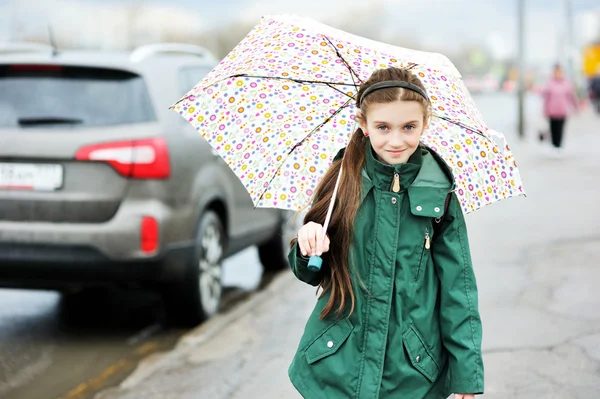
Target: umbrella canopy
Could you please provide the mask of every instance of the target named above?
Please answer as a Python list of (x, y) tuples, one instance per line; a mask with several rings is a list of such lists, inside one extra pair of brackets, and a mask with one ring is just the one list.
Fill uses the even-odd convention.
[(454, 174), (463, 211), (467, 213), (498, 200), (524, 194), (522, 184), (514, 158), (501, 133), (489, 130), (454, 65), (443, 55), (401, 48), (355, 36), (309, 19), (290, 15), (265, 17), (209, 74), (172, 107), (190, 122), (228, 164), (246, 187), (256, 206), (299, 210), (309, 205), (313, 192), (339, 149), (346, 146), (355, 127), (355, 99), (360, 83), (368, 78), (374, 70), (391, 66), (409, 69), (418, 76), (425, 86), (432, 105), (432, 120), (420, 140), (443, 158)]

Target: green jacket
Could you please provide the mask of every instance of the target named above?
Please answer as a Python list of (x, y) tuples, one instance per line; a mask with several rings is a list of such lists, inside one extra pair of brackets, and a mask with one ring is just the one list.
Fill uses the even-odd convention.
[[(350, 258), (356, 307), (352, 315), (338, 319), (333, 311), (325, 320), (320, 320), (319, 315), (329, 298), (328, 294), (319, 299), (307, 323), (296, 354), (288, 370), (289, 376), (296, 389), (306, 398), (315, 399), (355, 398), (360, 399), (382, 398), (407, 399), (445, 399), (452, 393), (483, 394), (484, 376), (481, 349), (482, 328), (479, 314), (476, 282), (472, 267), (465, 222), (457, 197), (453, 193), (441, 226), (434, 227), (434, 218), (442, 216), (446, 197), (454, 188), (444, 163), (426, 149), (418, 149), (406, 164), (386, 165), (376, 160), (368, 143), (366, 164), (363, 173), (362, 201), (355, 220), (354, 235)], [(319, 273), (313, 273), (307, 269), (308, 258), (302, 256), (296, 245), (290, 250), (289, 259), (292, 270), (299, 279), (313, 286), (318, 285), (327, 266), (326, 261)], [(401, 189), (397, 194), (391, 191), (394, 173), (399, 173)]]

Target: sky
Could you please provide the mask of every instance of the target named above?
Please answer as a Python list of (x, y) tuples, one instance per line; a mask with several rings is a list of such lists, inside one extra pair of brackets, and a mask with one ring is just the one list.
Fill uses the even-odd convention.
[[(381, 32), (390, 37), (403, 37), (427, 50), (440, 51), (444, 49), (455, 51), (465, 46), (478, 45), (488, 47), (497, 58), (513, 57), (517, 50), (517, 0), (297, 0), (148, 0), (144, 1), (126, 0), (0, 0), (0, 40), (9, 36), (8, 30), (10, 15), (16, 12), (30, 28), (49, 11), (60, 14), (65, 22), (77, 20), (73, 10), (77, 8), (86, 9), (89, 15), (98, 13), (88, 11), (93, 8), (111, 9), (126, 4), (139, 4), (160, 10), (148, 17), (148, 24), (175, 23), (181, 28), (200, 31), (239, 20), (251, 24), (257, 23), (261, 16), (267, 14), (292, 13), (310, 17), (333, 25), (353, 11), (363, 16), (357, 23), (357, 28), (361, 31)], [(553, 64), (563, 52), (559, 37), (565, 26), (564, 4), (569, 1), (573, 11), (573, 53), (577, 53), (581, 47), (600, 32), (600, 0), (595, 0), (526, 0), (526, 57), (528, 63), (538, 65)], [(75, 33), (77, 21), (71, 28)], [(172, 17), (166, 19), (161, 16), (168, 14)], [(112, 26), (119, 23), (111, 20)], [(78, 20), (85, 25), (84, 18)]]

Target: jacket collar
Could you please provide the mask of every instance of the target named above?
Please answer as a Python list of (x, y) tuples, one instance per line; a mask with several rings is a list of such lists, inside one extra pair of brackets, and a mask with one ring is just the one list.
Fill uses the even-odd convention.
[[(454, 190), (455, 186), (454, 180), (450, 169), (444, 161), (433, 151), (423, 147), (420, 151), (421, 164), (413, 180), (407, 189), (411, 213), (418, 216), (431, 217), (438, 217), (442, 216), (447, 195)], [(362, 171), (362, 188), (361, 203), (370, 191), (375, 185), (368, 172), (369, 156), (367, 151), (367, 156), (365, 166)], [(389, 184), (382, 189), (389, 190), (390, 186)], [(383, 166), (388, 166), (390, 165), (379, 164)], [(368, 150), (371, 151), (370, 144)]]
[(403, 191), (409, 188), (416, 178), (419, 173), (423, 159), (423, 151), (428, 152), (420, 146), (409, 159), (406, 163), (391, 165), (385, 164), (378, 160), (369, 140), (367, 140), (365, 152), (366, 156), (365, 166), (366, 172), (374, 187), (384, 191), (391, 191), (394, 175), (398, 173), (400, 181), (400, 190)]

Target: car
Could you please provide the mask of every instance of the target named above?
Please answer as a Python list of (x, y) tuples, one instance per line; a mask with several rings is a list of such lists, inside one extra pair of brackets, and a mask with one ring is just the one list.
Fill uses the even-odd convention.
[(0, 50), (0, 287), (58, 290), (69, 296), (104, 285), (151, 288), (161, 294), (169, 323), (194, 326), (217, 312), (222, 294), (221, 277), (223, 259), (251, 246), (257, 246), (263, 268), (272, 271), (287, 268), (286, 249), (281, 236), (286, 217), (282, 210), (255, 208), (247, 191), (225, 162), (187, 121), (169, 108), (219, 63), (214, 56), (203, 47), (177, 43), (145, 45), (129, 52), (81, 51), (58, 51), (45, 45), (15, 44)]

